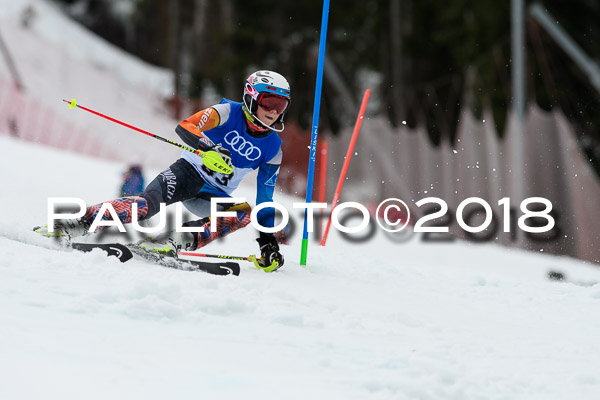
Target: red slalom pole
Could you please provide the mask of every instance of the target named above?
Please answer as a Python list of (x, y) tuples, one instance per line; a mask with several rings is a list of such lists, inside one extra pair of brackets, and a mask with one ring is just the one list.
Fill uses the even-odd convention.
[[(328, 148), (328, 144), (327, 140), (323, 140), (321, 144), (320, 158), (319, 167), (320, 171), (319, 178), (319, 190), (318, 201), (322, 203), (326, 202), (326, 186), (327, 170)], [(324, 209), (320, 209), (320, 225), (319, 232), (322, 233), (323, 229)]]
[[(339, 198), (345, 179), (354, 148), (362, 123), (364, 115), (370, 94), (370, 90), (367, 89), (364, 94), (362, 102), (348, 149), (341, 173), (337, 185), (332, 203), (331, 210), (332, 213), (338, 202)], [(325, 247), (331, 224), (331, 215), (327, 223), (320, 245)]]

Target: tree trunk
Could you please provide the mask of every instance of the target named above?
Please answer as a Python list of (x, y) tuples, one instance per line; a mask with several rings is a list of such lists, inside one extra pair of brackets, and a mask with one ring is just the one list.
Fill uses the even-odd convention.
[(227, 39), (223, 47), (223, 57), (226, 61), (226, 65), (230, 68), (226, 71), (223, 71), (224, 75), (224, 83), (225, 97), (234, 99), (240, 97), (241, 91), (240, 84), (234, 79), (233, 72), (234, 57), (231, 39), (233, 35), (233, 31), (234, 9), (231, 0), (221, 0), (221, 4), (222, 8), (221, 17), (223, 33)]
[(178, 120), (181, 119), (180, 88), (180, 74), (181, 74), (179, 58), (179, 28), (180, 0), (173, 0), (168, 2), (168, 24), (169, 28), (168, 33), (169, 38), (168, 41), (168, 64), (173, 72), (174, 76), (173, 91), (173, 102), (174, 106), (173, 113), (174, 118)]
[(390, 59), (391, 95), (392, 108), (395, 121), (397, 125), (402, 120), (405, 113), (405, 108), (403, 100), (403, 93), (404, 89), (403, 80), (402, 49), (402, 13), (401, 0), (390, 0), (390, 8), (389, 12), (390, 20), (390, 47), (391, 55)]

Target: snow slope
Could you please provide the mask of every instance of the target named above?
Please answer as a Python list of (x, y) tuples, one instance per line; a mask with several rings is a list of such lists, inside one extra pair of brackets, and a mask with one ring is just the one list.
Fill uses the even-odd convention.
[[(600, 394), (600, 348), (598, 344), (600, 300), (599, 269), (574, 260), (486, 245), (421, 243), (416, 237), (403, 244), (394, 244), (378, 232), (373, 240), (361, 245), (347, 243), (333, 230), (326, 249), (310, 243), (307, 269), (299, 266), (299, 237), (283, 249), (287, 263), (278, 273), (265, 274), (244, 263), (240, 277), (223, 277), (173, 270), (135, 260), (122, 264), (99, 251), (87, 254), (57, 250), (52, 242), (30, 232), (31, 226), (45, 222), (47, 196), (84, 198), (88, 204), (114, 197), (124, 166), (90, 159), (1, 137), (0, 168), (8, 173), (0, 198), (0, 399), (162, 399), (167, 398), (262, 399), (548, 399), (597, 398)], [(257, 251), (251, 227), (207, 248), (211, 251), (244, 255)], [(549, 269), (561, 271), (570, 279), (584, 284), (550, 282), (545, 277)], [(294, 199), (280, 194), (275, 198), (291, 210)], [(252, 198), (251, 184), (240, 189), (240, 195)], [(24, 155), (40, 163), (22, 163)]]

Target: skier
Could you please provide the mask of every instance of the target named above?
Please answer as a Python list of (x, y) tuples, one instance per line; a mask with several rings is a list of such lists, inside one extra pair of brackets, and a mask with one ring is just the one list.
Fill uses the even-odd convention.
[[(202, 232), (168, 232), (154, 239), (140, 242), (136, 245), (148, 252), (159, 253), (165, 256), (176, 256), (177, 251), (198, 249), (249, 224), (251, 208), (248, 203), (236, 204), (221, 208), (221, 211), (235, 211), (236, 217), (217, 217), (217, 232), (210, 232), (210, 199), (214, 197), (227, 198), (237, 187), (245, 175), (252, 170), (258, 169), (257, 182), (256, 204), (273, 201), (273, 193), (282, 157), (282, 141), (278, 134), (284, 130), (284, 117), (290, 105), (290, 88), (286, 78), (275, 72), (262, 70), (252, 73), (246, 80), (241, 104), (225, 98), (218, 104), (200, 111), (179, 123), (175, 131), (186, 144), (196, 149), (217, 152), (229, 166), (233, 166), (233, 172), (227, 175), (213, 171), (204, 166), (201, 157), (185, 150), (179, 159), (154, 179), (139, 196), (121, 197), (110, 202), (123, 223), (131, 222), (132, 204), (137, 203), (137, 216), (139, 221), (150, 218), (159, 212), (160, 203), (172, 204), (181, 201), (189, 211), (204, 218), (183, 224), (185, 226), (204, 227)], [(103, 203), (87, 207), (84, 217), (76, 220), (66, 220), (56, 223), (52, 235), (44, 228), (35, 228), (36, 232), (49, 236), (66, 237), (68, 241), (75, 237), (87, 234)], [(284, 260), (274, 234), (261, 232), (258, 241), (261, 252), (260, 266), (268, 272), (283, 265)], [(274, 208), (265, 208), (257, 214), (257, 222), (264, 227), (274, 227)], [(102, 217), (105, 221), (112, 218), (106, 211)]]

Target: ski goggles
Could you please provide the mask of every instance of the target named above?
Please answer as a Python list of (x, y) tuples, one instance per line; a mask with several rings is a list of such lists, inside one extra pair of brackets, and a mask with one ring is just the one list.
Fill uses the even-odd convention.
[(289, 104), (289, 99), (275, 95), (267, 93), (261, 93), (259, 96), (257, 101), (259, 106), (268, 111), (277, 111), (278, 114), (281, 114), (285, 112)]

